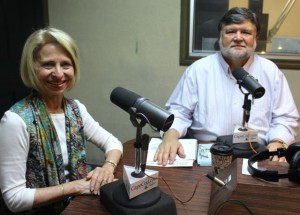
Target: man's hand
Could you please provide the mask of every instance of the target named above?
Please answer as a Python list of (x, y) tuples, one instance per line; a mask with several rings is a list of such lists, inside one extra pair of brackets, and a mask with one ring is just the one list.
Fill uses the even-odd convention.
[(165, 133), (162, 143), (159, 146), (154, 156), (154, 161), (157, 161), (157, 163), (166, 166), (169, 160), (169, 164), (173, 164), (177, 153), (179, 157), (184, 158), (186, 157), (183, 147), (179, 141), (179, 134), (175, 129), (171, 129)]
[[(267, 145), (267, 147), (270, 152), (273, 151), (277, 151), (278, 148), (283, 148), (282, 144), (279, 142), (274, 141), (273, 143), (273, 141), (271, 142)], [(277, 156), (274, 156), (270, 157), (271, 162), (272, 161), (287, 162), (285, 158), (286, 157), (280, 157), (280, 158)]]

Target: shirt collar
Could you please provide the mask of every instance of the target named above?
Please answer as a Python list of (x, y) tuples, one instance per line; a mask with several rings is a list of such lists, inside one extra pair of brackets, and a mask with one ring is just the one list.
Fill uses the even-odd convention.
[(253, 64), (254, 60), (254, 54), (252, 54), (246, 63), (243, 67), (245, 70), (246, 71), (250, 73), (251, 73), (251, 68)]
[(220, 61), (221, 67), (222, 67), (224, 72), (226, 76), (230, 76), (230, 71), (229, 66), (225, 60), (224, 59), (220, 51), (218, 51), (219, 63)]
[[(230, 71), (229, 66), (223, 57), (220, 51), (218, 51), (219, 62), (220, 62), (222, 69), (223, 67), (223, 71), (224, 71), (226, 76), (231, 76), (231, 72)], [(253, 64), (254, 58), (254, 54), (252, 54), (244, 66), (243, 65), (244, 70), (250, 73), (251, 69), (251, 67)]]

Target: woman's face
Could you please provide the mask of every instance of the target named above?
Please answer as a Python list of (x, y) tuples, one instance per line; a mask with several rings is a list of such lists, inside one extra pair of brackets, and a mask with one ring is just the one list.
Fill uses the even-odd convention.
[(59, 44), (55, 43), (48, 43), (42, 47), (39, 53), (39, 57), (35, 64), (35, 70), (37, 77), (39, 81), (39, 93), (45, 97), (50, 98), (58, 96), (62, 96), (64, 93), (74, 81), (74, 68), (73, 63), (68, 53)]

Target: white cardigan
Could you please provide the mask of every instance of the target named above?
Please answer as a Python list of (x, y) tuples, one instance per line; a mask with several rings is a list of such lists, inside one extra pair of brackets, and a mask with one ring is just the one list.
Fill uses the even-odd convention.
[[(36, 189), (26, 188), (26, 163), (29, 150), (29, 137), (26, 124), (19, 115), (10, 111), (6, 111), (0, 122), (0, 187), (4, 200), (11, 211), (20, 211), (33, 209), (32, 208)], [(98, 122), (95, 121), (87, 111), (86, 107), (76, 99), (79, 106), (83, 120), (84, 132), (88, 141), (93, 143), (106, 153), (113, 149), (117, 149), (123, 152), (123, 147), (120, 141), (110, 133), (100, 126)], [(54, 123), (61, 145), (63, 156), (64, 165), (68, 166), (68, 159), (65, 129), (65, 119), (64, 114), (51, 114), (51, 117)], [(67, 177), (69, 173), (65, 171)]]

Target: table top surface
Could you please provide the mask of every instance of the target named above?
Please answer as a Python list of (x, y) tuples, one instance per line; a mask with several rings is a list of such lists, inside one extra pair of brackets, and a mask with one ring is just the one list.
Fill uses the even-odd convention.
[[(208, 209), (209, 201), (209, 195), (211, 188), (211, 181), (205, 176), (211, 169), (211, 167), (200, 167), (195, 163), (193, 167), (176, 167), (172, 168), (168, 167), (165, 168), (161, 167), (147, 167), (147, 169), (155, 170), (159, 171), (159, 176), (164, 178), (167, 183), (159, 179), (159, 187), (163, 192), (172, 196), (175, 200), (178, 214), (206, 214)], [(111, 214), (105, 206), (101, 204), (100, 197), (98, 196), (77, 196), (63, 212), (64, 215), (69, 214), (95, 214), (107, 215)], [(123, 175), (123, 165), (135, 166), (134, 155), (134, 145), (133, 147), (134, 140), (124, 143), (124, 150), (122, 159), (116, 170), (115, 178), (122, 179)], [(184, 204), (180, 203), (173, 195), (175, 195), (182, 201), (186, 201), (192, 197), (192, 196), (197, 185), (196, 192), (191, 200)]]
[[(178, 215), (207, 214), (209, 206), (210, 196), (212, 188), (212, 181), (206, 177), (207, 173), (211, 172), (212, 167), (200, 167), (195, 162), (193, 167), (150, 167), (146, 168), (159, 171), (159, 176), (165, 179), (165, 183), (163, 180), (159, 180), (159, 186), (160, 190), (169, 195), (172, 196), (175, 201)], [(105, 206), (101, 202), (99, 196), (76, 196), (62, 213), (64, 215), (73, 214), (71, 215), (82, 214), (109, 215), (111, 214)], [(124, 143), (124, 149), (122, 161), (121, 161), (116, 170), (115, 177), (117, 179), (122, 179), (123, 175), (123, 165), (134, 166), (134, 145), (133, 147), (134, 140)], [(260, 181), (250, 176), (242, 175), (243, 180), (252, 183), (263, 183)]]

